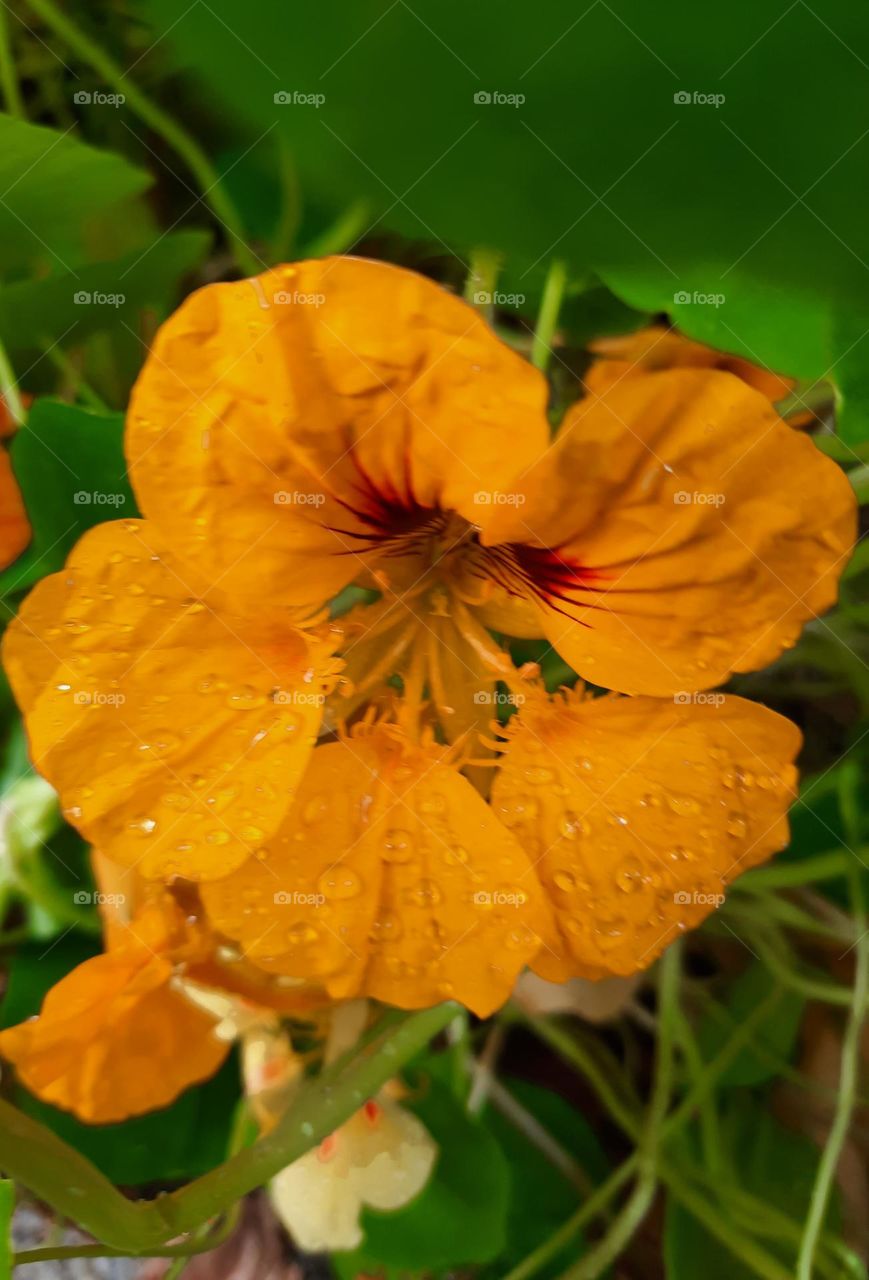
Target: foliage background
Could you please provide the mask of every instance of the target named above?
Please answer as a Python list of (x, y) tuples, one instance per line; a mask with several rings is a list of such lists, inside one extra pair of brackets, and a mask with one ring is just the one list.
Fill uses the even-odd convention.
[[(818, 442), (846, 467), (861, 498), (869, 494), (869, 8), (852, 0), (768, 0), (548, 3), (363, 0), (320, 8), (279, 2), (18, 0), (0, 7), (0, 382), (35, 399), (10, 452), (34, 528), (33, 544), (0, 578), (5, 618), (37, 579), (56, 570), (87, 525), (134, 509), (121, 454), (122, 411), (156, 325), (191, 287), (283, 260), (349, 249), (409, 265), (461, 290), (481, 247), (499, 255), (498, 289), (524, 298), (493, 318), (519, 349), (529, 350), (547, 270), (558, 259), (568, 275), (551, 378), (565, 388), (585, 366), (588, 341), (666, 314), (690, 335), (800, 379), (797, 398), (818, 408), (825, 426)], [(451, 1041), (412, 1065), (422, 1115), (443, 1147), (436, 1178), (419, 1202), (389, 1219), (370, 1214), (363, 1252), (333, 1261), (340, 1278), (384, 1267), (391, 1274), (465, 1270), (488, 1277), (562, 1276), (772, 1277), (865, 1276), (869, 1080), (865, 1068), (867, 825), (864, 784), (869, 735), (868, 555), (858, 546), (836, 609), (770, 670), (731, 684), (798, 721), (806, 735), (803, 788), (787, 853), (739, 882), (725, 907), (605, 1024), (515, 1007), (483, 1027), (460, 1022)], [(3, 811), (4, 1026), (35, 1012), (46, 988), (98, 945), (96, 917), (73, 898), (91, 884), (82, 842), (29, 782), (20, 721), (3, 686), (3, 797), (30, 795), (23, 820)], [(163, 1114), (92, 1130), (14, 1089), (12, 1097), (126, 1187), (151, 1190), (191, 1178), (218, 1164), (228, 1146), (238, 1076), (231, 1062), (212, 1083), (190, 1091)], [(498, 1067), (483, 1111), (467, 1110), (478, 1054)], [(99, 490), (124, 496), (116, 513), (76, 497)], [(824, 1220), (814, 1264), (805, 1239)]]

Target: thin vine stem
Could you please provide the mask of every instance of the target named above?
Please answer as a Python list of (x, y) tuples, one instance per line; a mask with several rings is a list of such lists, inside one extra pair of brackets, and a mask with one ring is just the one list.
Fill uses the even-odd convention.
[(860, 936), (855, 946), (856, 961), (851, 1008), (842, 1045), (839, 1092), (830, 1131), (818, 1165), (798, 1260), (797, 1280), (811, 1280), (816, 1252), (840, 1157), (856, 1102), (861, 1038), (869, 995), (869, 935), (867, 931), (864, 895), (859, 869), (854, 869), (850, 876), (853, 914)]
[(533, 337), (531, 353), (531, 363), (543, 373), (547, 370), (552, 353), (552, 346), (567, 282), (567, 265), (561, 260), (556, 259), (550, 263), (545, 280), (541, 302)]

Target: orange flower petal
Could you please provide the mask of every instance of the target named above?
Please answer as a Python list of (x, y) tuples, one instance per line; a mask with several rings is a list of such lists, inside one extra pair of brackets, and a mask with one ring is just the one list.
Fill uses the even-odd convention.
[(585, 374), (584, 383), (589, 393), (599, 396), (625, 377), (630, 377), (653, 371), (674, 368), (714, 368), (730, 372), (774, 402), (784, 399), (795, 385), (794, 380), (781, 376), (740, 357), (718, 351), (663, 325), (653, 325), (630, 334), (600, 339), (589, 344), (589, 349), (598, 357)]
[(329, 258), (280, 267), (248, 281), (207, 286), (190, 297), (160, 331), (132, 396), (127, 442), (129, 466), (141, 509), (179, 549), (186, 544), (192, 556), (234, 593), (279, 588), (285, 599), (322, 602), (376, 560), (382, 549), (381, 514), (394, 507), (405, 521), (425, 520), (435, 508), (462, 510), (472, 519), (476, 491), (504, 487), (501, 477), (530, 464), (548, 441), (546, 380), (497, 338), (473, 309), (428, 279), (392, 265), (352, 258)]
[(215, 1022), (169, 988), (174, 966), (166, 956), (153, 949), (154, 930), (145, 926), (140, 939), (133, 925), (122, 947), (86, 961), (70, 972), (47, 994), (39, 1016), (0, 1033), (0, 1054), (15, 1065), (20, 1080), (37, 1096), (92, 1123), (110, 1123), (165, 1106), (187, 1087), (214, 1074), (230, 1047), (213, 1036)]
[(117, 863), (136, 867), (145, 878), (218, 878), (243, 862), (282, 822), (317, 735), (323, 703), (322, 655), (314, 643), (266, 606), (246, 615), (232, 608), (220, 592), (204, 591), (190, 568), (162, 552), (147, 522), (121, 521), (96, 527), (77, 544), (64, 571), (42, 581), (24, 603), (4, 640), (4, 663), (25, 715), (33, 762), (59, 791), (65, 816)]
[(568, 414), (551, 450), (526, 477), (526, 505), (494, 509), (485, 542), (523, 544), (530, 579), (547, 638), (571, 666), (594, 684), (630, 693), (664, 694), (718, 685), (732, 672), (761, 668), (796, 641), (802, 623), (829, 608), (856, 534), (856, 502), (845, 475), (806, 438), (787, 426), (763, 397), (727, 373), (681, 369), (627, 379), (601, 399), (580, 401)]
[(13, 473), (10, 458), (5, 449), (0, 449), (0, 568), (14, 562), (30, 541), (31, 532), (18, 485)]
[(573, 695), (548, 702), (530, 701), (511, 723), (509, 743), (493, 789), (492, 806), (503, 823), (520, 839), (546, 889), (557, 917), (557, 935), (533, 966), (549, 980), (631, 973), (647, 966), (685, 928), (695, 926), (720, 903), (725, 884), (787, 843), (787, 808), (794, 794), (796, 773), (791, 763), (802, 740), (796, 727), (775, 713), (738, 697), (710, 694), (711, 702), (667, 702), (646, 697), (582, 699)]
[(317, 748), (282, 838), (270, 851), (268, 863), (249, 862), (226, 880), (201, 887), (203, 900), (212, 927), (240, 941), (250, 959), (296, 978), (318, 977), (334, 998), (365, 994), (405, 1008), (429, 1006), (450, 996), (484, 1016), (506, 1000), (516, 976), (540, 945), (539, 934), (552, 930), (540, 888), (523, 851), (471, 784), (443, 759), (443, 748), (404, 750), (378, 732)]

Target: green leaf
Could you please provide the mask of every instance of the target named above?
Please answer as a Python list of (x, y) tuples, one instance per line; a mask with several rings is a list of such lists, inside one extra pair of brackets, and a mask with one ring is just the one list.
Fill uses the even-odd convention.
[[(424, 16), (413, 5), (367, 0), (347, 10), (339, 31), (326, 31), (316, 10), (300, 10), (289, 23), (281, 0), (240, 7), (231, 0), (196, 7), (179, 23), (173, 0), (147, 0), (155, 32), (208, 87), (213, 105), (247, 122), (251, 142), (267, 129), (288, 139), (305, 196), (338, 213), (360, 198), (368, 203), (378, 236), (384, 227), (465, 256), (472, 245), (502, 251), (518, 288), (532, 296), (551, 257), (565, 259), (573, 283), (594, 271), (640, 311), (672, 311), (688, 332), (793, 376), (818, 378), (832, 367), (852, 405), (842, 423), (848, 439), (863, 438), (869, 427), (861, 386), (848, 393), (851, 374), (864, 384), (865, 348), (846, 349), (865, 329), (869, 224), (865, 218), (869, 139), (861, 129), (862, 65), (869, 65), (869, 10), (848, 0), (829, 0), (822, 14), (805, 3), (784, 7), (765, 25), (753, 0), (732, 0), (723, 23), (700, 22), (693, 0), (670, 0), (666, 20), (644, 0), (613, 0), (577, 11), (571, 0), (553, 0), (530, 17), (521, 0), (446, 0)], [(627, 295), (635, 280), (644, 281), (644, 299)]]
[(393, 1213), (363, 1212), (364, 1245), (356, 1252), (334, 1255), (333, 1262), (340, 1276), (349, 1279), (362, 1271), (388, 1269), (428, 1272), (491, 1260), (504, 1250), (509, 1190), (508, 1166), (501, 1149), (486, 1127), (468, 1115), (447, 1089), (431, 1080), (424, 1096), (407, 1104), (426, 1126), (440, 1147), (435, 1168), (426, 1189), (409, 1205)]
[[(152, 1182), (186, 1181), (216, 1166), (225, 1157), (239, 1089), (238, 1064), (232, 1056), (212, 1080), (187, 1090), (170, 1107), (116, 1124), (89, 1125), (37, 1098), (18, 1085), (13, 1099), (19, 1108), (42, 1123), (94, 1163), (112, 1181), (123, 1186), (142, 1186)], [(52, 945), (27, 945), (18, 950), (10, 967), (7, 992), (0, 1007), (0, 1027), (12, 1026), (38, 1013), (46, 992), (72, 969), (99, 952), (95, 942), (68, 935)]]
[[(777, 1074), (776, 1061), (789, 1058), (795, 1045), (804, 1007), (803, 997), (789, 990), (782, 993), (771, 1014), (755, 1034), (758, 1045), (767, 1049), (772, 1058), (759, 1055), (749, 1046), (743, 1048), (718, 1080), (720, 1087), (756, 1085), (773, 1077)], [(724, 1009), (725, 1017), (712, 1010), (703, 1018), (698, 1031), (698, 1042), (704, 1061), (711, 1061), (721, 1052), (736, 1028), (754, 1008), (768, 998), (776, 984), (774, 978), (760, 962), (750, 965), (730, 987)]]
[[(759, 1226), (763, 1228), (762, 1207), (766, 1203), (789, 1215), (799, 1230), (806, 1217), (819, 1153), (809, 1140), (784, 1128), (771, 1114), (768, 1103), (747, 1093), (730, 1094), (728, 1109), (722, 1120), (722, 1143), (729, 1168), (720, 1192), (720, 1212), (732, 1223), (726, 1204), (725, 1182), (753, 1194), (761, 1203)], [(668, 1195), (665, 1222), (664, 1249), (667, 1280), (727, 1280), (756, 1280), (756, 1274), (738, 1259), (673, 1197)], [(796, 1248), (771, 1236), (763, 1241), (765, 1248), (779, 1258), (789, 1272), (795, 1262)], [(838, 1216), (838, 1203), (832, 1202), (828, 1215), (828, 1225), (834, 1230)]]
[(104, 521), (138, 514), (127, 476), (122, 446), (123, 418), (120, 414), (100, 415), (47, 398), (35, 401), (25, 426), (16, 433), (10, 453), (33, 531), (32, 542), (17, 561), (0, 575), (0, 596), (8, 596), (31, 585), (40, 578), (61, 568), (71, 548), (86, 529)]
[[(490, 1105), (483, 1114), (484, 1121), (497, 1140), (508, 1162), (511, 1184), (506, 1247), (495, 1262), (479, 1273), (488, 1280), (496, 1280), (505, 1275), (564, 1224), (584, 1197), (583, 1192), (506, 1118)], [(501, 1081), (513, 1096), (542, 1126), (578, 1164), (588, 1178), (588, 1186), (594, 1187), (605, 1181), (609, 1168), (594, 1132), (580, 1113), (557, 1094), (524, 1081), (506, 1078)], [(578, 1235), (534, 1275), (540, 1280), (558, 1277), (584, 1250), (583, 1238)]]
[(15, 1190), (13, 1182), (3, 1179), (0, 1183), (0, 1280), (11, 1280), (12, 1270), (12, 1241), (11, 1230), (15, 1199)]
[(185, 231), (165, 235), (114, 260), (81, 267), (75, 272), (56, 271), (49, 276), (8, 285), (0, 289), (0, 339), (9, 350), (42, 347), (61, 341), (67, 347), (80, 342), (91, 333), (126, 325), (136, 330), (141, 307), (153, 306), (164, 315), (173, 303), (180, 278), (194, 269), (207, 252), (211, 239), (209, 232)]
[(80, 256), (91, 219), (125, 198), (144, 189), (150, 182), (148, 174), (133, 167), (125, 158), (84, 145), (69, 133), (64, 134), (0, 114), (0, 272), (22, 274), (34, 264), (71, 271)]

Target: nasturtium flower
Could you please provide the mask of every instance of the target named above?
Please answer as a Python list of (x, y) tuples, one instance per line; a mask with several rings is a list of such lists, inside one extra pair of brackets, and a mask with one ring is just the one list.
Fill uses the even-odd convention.
[[(198, 290), (161, 329), (133, 394), (125, 447), (143, 519), (100, 525), (26, 601), (5, 639), (4, 659), (26, 720), (34, 763), (58, 789), (66, 817), (117, 863), (168, 889), (209, 945), (195, 961), (182, 960), (168, 989), (203, 1017), (202, 988), (243, 996), (260, 988), (306, 1002), (367, 997), (410, 1008), (453, 997), (482, 1015), (501, 1005), (526, 966), (548, 979), (633, 973), (716, 907), (727, 882), (785, 844), (799, 733), (777, 714), (735, 697), (697, 693), (770, 661), (795, 641), (802, 623), (829, 607), (855, 532), (855, 497), (839, 468), (778, 417), (767, 394), (720, 367), (639, 368), (573, 403), (552, 435), (545, 378), (493, 334), (475, 310), (430, 281), (396, 266), (333, 257)], [(545, 695), (531, 666), (516, 668), (511, 641), (543, 638), (583, 679), (625, 696)], [(325, 610), (366, 598), (360, 587), (379, 594), (328, 624)], [(506, 726), (494, 719), (502, 697), (516, 713)]]
[(144, 516), (237, 599), (245, 595), (318, 607), (351, 581), (381, 588), (393, 606), (390, 618), (372, 618), (385, 644), (401, 643), (389, 621), (417, 630), (421, 618), (444, 617), (446, 634), (431, 641), (474, 671), (480, 631), (490, 627), (514, 636), (544, 636), (581, 677), (622, 692), (660, 695), (717, 685), (731, 673), (762, 666), (794, 642), (802, 622), (829, 607), (855, 528), (855, 503), (842, 471), (778, 417), (768, 399), (728, 372), (681, 368), (622, 380), (598, 397), (585, 397), (570, 408), (552, 441), (546, 414), (548, 391), (544, 376), (500, 341), (468, 305), (421, 276), (390, 265), (350, 258), (328, 258), (274, 269), (252, 280), (210, 286), (192, 295), (159, 332), (132, 397), (127, 448), (134, 489)]
[(147, 878), (167, 879), (180, 874), (194, 880), (224, 875), (262, 847), (283, 820), (319, 732), (325, 694), (334, 684), (330, 640), (299, 628), (278, 602), (235, 599), (167, 549), (146, 521), (126, 520), (103, 524), (87, 532), (71, 553), (65, 570), (42, 580), (28, 597), (4, 638), (5, 666), (25, 717), (33, 763), (59, 791), (65, 817), (116, 862), (135, 867)]

